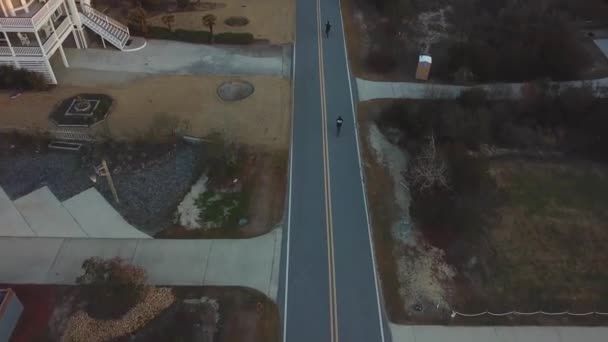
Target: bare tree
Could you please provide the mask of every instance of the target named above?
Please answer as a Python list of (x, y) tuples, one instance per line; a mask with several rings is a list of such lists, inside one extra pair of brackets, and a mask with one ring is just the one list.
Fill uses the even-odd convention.
[(212, 14), (208, 14), (202, 17), (202, 21), (203, 25), (209, 28), (210, 32), (210, 43), (213, 44), (214, 42), (214, 37), (213, 28), (216, 23), (217, 17)]
[(169, 31), (172, 31), (172, 25), (175, 21), (175, 15), (166, 15), (161, 18), (161, 19), (164, 24), (168, 26)]
[(412, 187), (417, 188), (422, 191), (428, 191), (436, 187), (449, 189), (449, 183), (448, 168), (446, 160), (437, 150), (434, 135), (431, 135), (427, 144), (422, 149), (420, 153), (413, 161), (406, 173), (406, 178)]

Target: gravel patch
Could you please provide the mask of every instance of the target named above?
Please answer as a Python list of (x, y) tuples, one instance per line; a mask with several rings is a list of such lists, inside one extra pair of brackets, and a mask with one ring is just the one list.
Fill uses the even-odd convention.
[(92, 172), (92, 168), (83, 167), (80, 155), (72, 152), (50, 152), (41, 154), (33, 152), (14, 156), (0, 156), (0, 185), (11, 199), (15, 200), (27, 194), (44, 186), (48, 186), (52, 192), (61, 202), (93, 186), (88, 174)]
[(113, 177), (120, 201), (119, 205), (115, 204), (110, 190), (106, 182), (99, 182), (97, 187), (100, 192), (120, 213), (129, 223), (148, 234), (153, 235), (173, 225), (175, 210), (192, 185), (199, 177), (201, 173), (202, 155), (200, 147), (183, 145), (172, 152), (161, 162), (150, 168), (131, 173), (116, 173)]
[(408, 164), (408, 155), (395, 145), (391, 143), (387, 137), (381, 132), (377, 125), (371, 123), (369, 127), (368, 139), (376, 160), (380, 164), (384, 165), (388, 169), (393, 181), (394, 198), (401, 211), (401, 218), (393, 224), (392, 232), (395, 237), (401, 241), (406, 243), (415, 244), (415, 239), (411, 237), (412, 225), (409, 213), (409, 209), (411, 198), (409, 189), (405, 186), (406, 182), (403, 176)]
[[(93, 186), (103, 195), (106, 199), (129, 223), (147, 234), (152, 235), (172, 225), (177, 206), (202, 173), (203, 163), (204, 147), (179, 143), (165, 153), (158, 153), (148, 161), (136, 160), (112, 163), (114, 159), (125, 153), (120, 146), (105, 152), (121, 204), (115, 202), (106, 180), (102, 177), (94, 184), (89, 177), (94, 172), (91, 154), (60, 151), (45, 151), (38, 153), (33, 150), (25, 151), (21, 153), (8, 153), (0, 154), (0, 185), (11, 199), (15, 200), (44, 186), (48, 186), (52, 192), (60, 201), (64, 201)], [(148, 156), (153, 154), (155, 147), (149, 147)], [(135, 151), (130, 155), (138, 155)]]

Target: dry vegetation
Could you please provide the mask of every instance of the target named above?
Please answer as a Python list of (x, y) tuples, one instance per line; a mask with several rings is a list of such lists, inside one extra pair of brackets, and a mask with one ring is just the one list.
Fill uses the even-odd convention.
[[(600, 130), (599, 122), (608, 123), (603, 100), (575, 101), (571, 94), (551, 99), (553, 106), (539, 107), (505, 102), (499, 105), (511, 115), (506, 120), (492, 103), (468, 93), (458, 102), (435, 107), (428, 101), (395, 102), (387, 100), (362, 103), (359, 108), (366, 163), (366, 171), (379, 268), (390, 319), (399, 323), (522, 324), (604, 324), (599, 317), (532, 316), (496, 318), (481, 317), (469, 319), (448, 317), (451, 310), (467, 313), (520, 311), (583, 312), (608, 310), (607, 293), (608, 273), (600, 267), (606, 260), (602, 249), (608, 239), (606, 207), (608, 203), (608, 167), (603, 142), (593, 133), (583, 133), (588, 113), (598, 110), (593, 126)], [(435, 161), (443, 155), (448, 171), (438, 179), (436, 171), (422, 173), (434, 177), (411, 178), (412, 172), (422, 160), (424, 166), (443, 165)], [(516, 134), (505, 140), (503, 127), (514, 125), (535, 125), (524, 135)], [(575, 106), (579, 124), (572, 123), (566, 114), (568, 106)], [(428, 136), (432, 131), (437, 141), (436, 153), (430, 153)], [(547, 120), (542, 109), (551, 108), (552, 119)], [(523, 122), (516, 118), (523, 112), (527, 113)], [(482, 115), (472, 114), (486, 106)], [(460, 118), (459, 110), (470, 113)], [(585, 142), (584, 136), (593, 137)]]
[(490, 1), (470, 0), (349, 0), (344, 2), (345, 22), (348, 39), (349, 53), (355, 74), (360, 77), (379, 80), (412, 80), (419, 53), (430, 53), (433, 57), (432, 80), (464, 83), (471, 82), (518, 81), (542, 78), (562, 79), (597, 78), (605, 76), (608, 63), (586, 34), (588, 27), (603, 27), (608, 11), (608, 5), (600, 0), (583, 1), (573, 0), (528, 1), (496, 0)]
[[(140, 0), (145, 12), (148, 26), (166, 27), (163, 18), (169, 14), (174, 15), (174, 21), (172, 25), (172, 30), (206, 31), (209, 29), (203, 25), (202, 19), (204, 15), (211, 14), (215, 15), (217, 19), (214, 29), (214, 33), (237, 32), (249, 32), (253, 34), (255, 39), (266, 40), (273, 44), (285, 44), (290, 43), (294, 40), (295, 1), (264, 0), (253, 3), (244, 3), (239, 1), (229, 0), (220, 2), (196, 1)], [(104, 11), (114, 18), (126, 22), (134, 22), (129, 20), (129, 14), (136, 6), (136, 1), (97, 0), (95, 6)], [(240, 27), (226, 25), (225, 20), (235, 16), (248, 18), (248, 24)]]

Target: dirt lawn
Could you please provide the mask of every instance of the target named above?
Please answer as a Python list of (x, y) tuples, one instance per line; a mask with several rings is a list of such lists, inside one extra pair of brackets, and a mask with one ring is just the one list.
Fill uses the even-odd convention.
[(2, 111), (0, 118), (0, 129), (49, 128), (48, 116), (52, 108), (65, 98), (81, 93), (102, 93), (110, 95), (114, 100), (114, 107), (109, 117), (109, 129), (113, 138), (136, 138), (147, 132), (154, 123), (159, 114), (175, 117), (187, 125), (186, 134), (202, 137), (214, 133), (220, 133), (230, 140), (243, 144), (274, 150), (287, 150), (289, 141), (290, 109), (290, 101), (291, 93), (289, 80), (267, 76), (249, 76), (241, 78), (252, 83), (256, 87), (253, 95), (241, 101), (233, 102), (224, 102), (217, 96), (216, 89), (224, 81), (238, 79), (237, 77), (213, 76), (185, 76), (178, 75), (146, 77), (123, 85), (96, 87), (59, 86), (47, 92), (28, 92), (15, 99), (10, 99), (7, 92), (0, 93), (0, 107)]
[[(285, 44), (294, 42), (295, 28), (295, 0), (260, 0), (253, 2), (242, 0), (227, 0), (222, 2), (192, 1), (190, 8), (185, 10), (174, 10), (170, 13), (175, 16), (175, 21), (172, 25), (172, 29), (179, 29), (208, 31), (208, 27), (204, 27), (202, 23), (202, 17), (208, 14), (214, 14), (217, 18), (213, 33), (234, 32), (247, 32), (252, 33), (255, 39), (267, 41), (272, 44)], [(111, 7), (111, 3), (106, 0), (98, 0), (96, 8), (104, 12), (113, 18), (127, 23), (126, 14), (130, 6), (126, 3), (118, 7)], [(169, 13), (165, 12), (153, 11), (148, 13), (148, 18), (147, 22), (149, 26), (166, 27), (161, 18)], [(231, 17), (246, 17), (249, 22), (243, 26), (229, 26), (225, 24), (225, 20)], [(169, 7), (176, 7), (174, 3)]]
[[(199, 10), (187, 12), (174, 12), (175, 18), (174, 29), (199, 30), (209, 31), (202, 24), (202, 16), (209, 14), (215, 14), (218, 20), (214, 28), (214, 33), (231, 32), (249, 32), (253, 34), (254, 38), (266, 40), (273, 44), (293, 43), (295, 27), (295, 0), (260, 0), (253, 2), (238, 0), (230, 0), (213, 4), (215, 6), (199, 6), (199, 8), (213, 8), (208, 10)], [(240, 27), (228, 26), (223, 22), (230, 17), (244, 17), (250, 20), (248, 24)], [(148, 19), (149, 26), (167, 27), (162, 21), (163, 15), (156, 15)]]

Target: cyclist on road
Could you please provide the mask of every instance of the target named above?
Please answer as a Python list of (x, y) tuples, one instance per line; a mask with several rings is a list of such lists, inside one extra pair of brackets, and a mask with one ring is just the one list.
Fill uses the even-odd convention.
[(325, 32), (326, 38), (329, 38), (329, 33), (331, 29), (331, 25), (329, 21), (329, 19), (325, 25)]
[(337, 120), (336, 118), (337, 135), (338, 137), (340, 134), (341, 129), (343, 122), (343, 120), (341, 116), (338, 116)]

